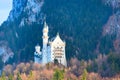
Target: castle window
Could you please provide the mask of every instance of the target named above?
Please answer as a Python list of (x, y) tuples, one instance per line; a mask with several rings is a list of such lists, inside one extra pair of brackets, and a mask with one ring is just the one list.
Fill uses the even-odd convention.
[(55, 58), (62, 58), (62, 56), (55, 56)]

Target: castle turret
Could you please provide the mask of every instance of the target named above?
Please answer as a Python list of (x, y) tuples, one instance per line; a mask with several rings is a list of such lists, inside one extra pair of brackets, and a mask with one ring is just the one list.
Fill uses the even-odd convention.
[(48, 24), (47, 26), (46, 22), (44, 22), (43, 34), (42, 39), (43, 37), (43, 43), (42, 56), (42, 61), (43, 65), (47, 63), (47, 51), (48, 53), (47, 49), (48, 39), (49, 38), (48, 35)]
[(40, 52), (40, 46), (38, 44), (35, 46), (35, 50), (38, 54), (42, 54)]
[(38, 45), (35, 46), (34, 58), (34, 62), (37, 63), (41, 63), (41, 57), (40, 46)]

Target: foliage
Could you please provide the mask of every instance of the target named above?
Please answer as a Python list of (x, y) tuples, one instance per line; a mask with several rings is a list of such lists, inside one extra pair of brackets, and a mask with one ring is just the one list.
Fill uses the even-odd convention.
[(111, 70), (111, 75), (114, 75), (120, 72), (120, 55), (115, 53), (110, 53), (108, 56), (108, 57), (107, 61)]
[[(16, 70), (5, 71), (8, 74), (7, 72), (14, 74), (18, 73), (17, 76), (17, 80), (21, 80), (21, 73), (25, 73), (26, 76), (27, 74), (28, 79), (33, 79), (33, 74), (38, 74), (37, 79), (58, 79), (62, 79), (66, 78), (63, 76), (67, 75), (67, 79), (75, 80), (77, 78), (80, 80), (79, 77), (84, 76), (81, 78), (84, 80), (86, 79), (86, 72), (84, 69), (87, 67), (88, 74), (92, 72), (98, 73), (101, 77), (111, 76), (111, 77), (119, 73), (120, 71), (120, 58), (119, 54), (114, 53), (110, 53), (110, 51), (114, 51), (114, 48), (113, 43), (116, 36), (114, 35), (109, 36), (109, 35), (104, 36), (102, 35), (103, 27), (106, 23), (108, 19), (111, 15), (112, 11), (111, 7), (105, 6), (102, 2), (102, 0), (45, 0), (43, 8), (42, 6), (42, 11), (45, 16), (46, 14), (46, 20), (48, 24), (50, 29), (49, 33), (50, 38), (55, 36), (56, 33), (59, 32), (61, 37), (66, 41), (66, 54), (68, 61), (70, 61), (69, 67), (68, 69), (67, 67), (65, 72), (63, 72), (59, 69), (55, 70), (55, 74), (54, 71), (55, 67), (51, 63), (46, 65), (47, 69), (42, 67), (38, 64), (30, 63), (24, 63), (18, 64), (14, 69)], [(28, 13), (27, 11), (23, 11), (19, 18), (12, 22), (7, 21), (3, 24), (1, 25), (0, 30), (0, 41), (2, 40), (7, 41), (7, 45), (11, 48), (14, 53), (14, 58), (7, 62), (13, 64), (11, 63), (29, 62), (33, 59), (34, 47), (38, 42), (41, 46), (42, 44), (42, 26), (43, 28), (42, 20), (39, 22), (31, 23), (29, 24), (25, 23), (25, 25), (21, 27), (19, 26), (23, 18), (30, 17), (26, 14)], [(97, 56), (101, 53), (106, 54), (104, 58), (103, 54), (101, 59)], [(3, 66), (2, 59), (0, 59), (0, 68), (4, 67)], [(6, 79), (5, 75), (2, 75), (1, 78)], [(76, 58), (71, 61), (69, 60), (74, 57)], [(40, 12), (37, 17), (41, 17)], [(96, 52), (96, 48), (98, 48), (98, 53)], [(1, 33), (5, 34), (1, 37)], [(10, 79), (12, 79), (12, 75), (11, 77), (9, 76)], [(18, 34), (18, 37), (16, 37), (16, 34)], [(82, 74), (83, 69), (84, 71), (83, 75)], [(7, 67), (8, 68), (12, 69), (13, 68)], [(7, 70), (10, 70), (8, 69), (4, 68)], [(91, 60), (90, 62), (88, 61)], [(56, 63), (57, 65), (57, 60)], [(108, 79), (109, 80), (112, 78)]]
[(2, 72), (2, 74), (0, 80), (6, 80), (6, 77), (5, 72)]
[(0, 56), (0, 69), (2, 69), (4, 64), (1, 57), (3, 56)]
[(13, 80), (13, 78), (14, 78), (12, 74), (11, 74), (8, 76), (8, 80)]
[[(106, 23), (108, 19), (111, 14), (111, 8), (104, 5), (103, 4), (101, 0), (87, 0), (89, 1), (83, 0), (68, 0), (70, 1), (64, 0), (57, 1), (55, 0), (50, 0), (52, 1), (45, 0), (45, 3), (42, 10), (47, 16), (46, 16), (47, 18), (46, 19), (48, 23), (48, 25), (50, 24), (51, 26), (49, 27), (53, 29), (50, 31), (51, 36), (55, 36), (54, 35), (58, 30), (61, 34), (63, 39), (67, 40), (66, 41), (67, 46), (66, 47), (66, 52), (69, 54), (66, 54), (68, 58), (72, 58), (70, 57), (75, 56), (79, 59), (86, 59), (84, 60), (92, 59), (96, 57), (96, 55), (94, 51), (96, 48), (96, 47), (100, 40), (101, 42), (102, 31), (103, 27), (102, 26)], [(105, 53), (106, 49), (103, 53)]]
[(87, 70), (90, 72), (93, 72), (91, 71), (96, 72), (98, 71), (98, 63), (95, 61), (94, 60), (92, 64), (87, 66)]
[[(103, 26), (107, 21), (109, 17), (112, 13), (112, 9), (109, 7), (104, 5), (101, 0), (68, 0), (58, 0), (60, 1), (54, 0), (44, 0), (44, 5), (42, 8), (42, 13), (39, 13), (36, 17), (44, 18), (40, 14), (46, 15), (46, 20), (49, 26), (49, 33), (50, 38), (55, 36), (57, 32), (59, 32), (61, 37), (66, 41), (66, 55), (68, 60), (72, 59), (70, 58), (76, 56), (79, 60), (83, 59), (87, 60), (90, 59), (94, 59), (97, 55), (95, 54), (95, 50), (97, 46), (101, 39)], [(32, 60), (33, 60), (34, 47), (38, 42), (41, 46), (42, 44), (42, 30), (43, 26), (42, 21), (41, 19), (39, 22), (30, 23), (29, 20), (27, 24), (26, 22), (25, 25), (21, 27), (20, 26), (21, 21), (26, 18), (30, 16), (28, 14), (29, 12), (27, 11), (23, 11), (19, 17), (19, 18), (12, 22), (10, 21), (7, 22), (7, 21), (3, 24), (1, 25), (0, 29), (4, 34), (3, 38), (1, 40), (7, 41), (8, 45), (12, 50), (15, 54), (14, 55), (14, 59), (9, 62), (9, 63), (16, 62), (14, 63), (24, 62), (28, 62)], [(105, 51), (103, 47), (103, 53), (107, 51), (106, 50)], [(19, 36), (17, 37), (16, 38), (16, 33)]]
[(33, 74), (31, 70), (29, 73), (28, 80), (34, 80)]
[(85, 68), (84, 71), (82, 75), (82, 79), (80, 80), (87, 80), (87, 70)]
[[(90, 72), (86, 70), (86, 66), (91, 65), (89, 64), (93, 62), (88, 61), (90, 62), (83, 61), (79, 61), (75, 59), (72, 59), (72, 60), (69, 67), (59, 66), (60, 65), (56, 66), (55, 67), (53, 63), (49, 63), (49, 68), (47, 68), (47, 65), (43, 67), (42, 65), (34, 63), (25, 63), (24, 64), (25, 66), (21, 66), (21, 64), (23, 64), (23, 63), (18, 64), (18, 65), (14, 66), (16, 65), (10, 65), (15, 68), (13, 68), (13, 69), (9, 67), (6, 68), (6, 70), (11, 70), (9, 69), (13, 70), (10, 75), (4, 75), (8, 72), (7, 71), (3, 72), (2, 77), (1, 75), (0, 80), (14, 80), (12, 79), (17, 80), (107, 80), (120, 79), (120, 74), (114, 75), (109, 77), (109, 76), (111, 73), (111, 72), (115, 71), (115, 68), (112, 69), (112, 65), (109, 65), (110, 70), (108, 69), (105, 68), (103, 71), (104, 72), (99, 72), (101, 69), (98, 67), (98, 69), (96, 73), (92, 71)], [(105, 59), (103, 58), (99, 59), (94, 60), (96, 61), (97, 65), (99, 64), (100, 68), (101, 66), (101, 59)], [(24, 71), (20, 71), (22, 67), (23, 68), (25, 67), (26, 65), (26, 69)], [(101, 76), (101, 74), (105, 74), (108, 76)], [(94, 68), (93, 66), (91, 69)], [(109, 61), (108, 58), (107, 61)], [(108, 65), (108, 64), (109, 63), (105, 64)], [(75, 63), (77, 62), (78, 64)], [(97, 62), (99, 62), (98, 64)], [(107, 71), (109, 70), (109, 72)], [(77, 75), (76, 73), (77, 71)]]
[(53, 79), (51, 80), (64, 80), (64, 71), (62, 70), (56, 69), (54, 75), (53, 74)]
[(17, 73), (17, 80), (22, 80), (21, 75), (20, 77), (20, 73)]
[(108, 54), (110, 51), (114, 51), (113, 42), (115, 39), (115, 35), (107, 35), (103, 37), (102, 38), (100, 44), (100, 46), (99, 51), (104, 54)]

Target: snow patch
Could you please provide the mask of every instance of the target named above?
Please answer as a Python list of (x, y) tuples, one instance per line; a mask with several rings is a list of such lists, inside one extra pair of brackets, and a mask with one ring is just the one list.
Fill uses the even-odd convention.
[(1, 47), (0, 50), (0, 54), (1, 56), (4, 52), (5, 54), (5, 49)]
[(25, 11), (29, 12), (27, 13), (28, 17), (28, 23), (37, 22), (38, 18), (37, 17), (39, 14), (41, 10), (42, 5), (43, 7), (44, 0), (40, 1), (42, 2), (38, 2), (35, 0), (28, 0), (27, 6), (26, 7), (24, 11)]
[(114, 8), (119, 8), (120, 6), (120, 0), (104, 0), (106, 4), (107, 4), (113, 7)]
[(4, 44), (6, 43), (0, 42), (0, 56), (2, 57), (2, 61), (5, 63), (10, 59), (8, 58), (12, 58), (14, 54), (10, 48), (6, 46), (8, 45)]

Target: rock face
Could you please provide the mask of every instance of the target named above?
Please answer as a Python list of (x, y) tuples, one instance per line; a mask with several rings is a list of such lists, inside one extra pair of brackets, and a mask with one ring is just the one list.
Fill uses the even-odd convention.
[(104, 3), (107, 4), (113, 7), (114, 8), (120, 8), (120, 0), (102, 0), (106, 2)]
[(8, 18), (8, 21), (13, 22), (16, 20), (20, 19), (21, 16), (24, 16), (24, 18), (21, 18), (20, 25), (18, 26), (24, 26), (25, 23), (30, 24), (33, 22), (40, 22), (38, 21), (42, 18), (37, 16), (41, 15), (40, 14), (41, 8), (44, 2), (43, 0), (13, 0), (13, 7)]
[(109, 19), (107, 23), (103, 29), (103, 33), (104, 37), (106, 35), (115, 35), (116, 36), (113, 42), (113, 45), (116, 52), (119, 53), (120, 49), (120, 45), (119, 47), (120, 43), (120, 13), (118, 10), (118, 12), (111, 16)]
[(120, 52), (120, 45), (119, 47), (120, 43), (120, 0), (103, 0), (106, 2), (104, 3), (110, 5), (113, 9), (113, 13), (109, 18), (107, 22), (103, 28), (103, 36), (110, 35), (108, 36), (113, 36), (114, 35), (115, 36), (113, 42), (114, 51), (118, 53)]
[(18, 18), (24, 9), (25, 5), (26, 7), (27, 0), (13, 0), (12, 10), (11, 11), (8, 18), (8, 21), (14, 21), (15, 19), (19, 19)]
[[(13, 0), (12, 10), (10, 12), (7, 20), (1, 25), (0, 32), (0, 54), (2, 57), (2, 61), (7, 62), (5, 61), (9, 60), (9, 57), (13, 57), (13, 55), (19, 59), (20, 59), (19, 57), (21, 52), (24, 52), (25, 47), (26, 49), (25, 45), (27, 41), (25, 39), (29, 37), (26, 37), (30, 35), (29, 32), (28, 33), (26, 32), (27, 35), (24, 36), (24, 40), (23, 41), (23, 36), (21, 35), (24, 35), (25, 31), (28, 31), (30, 30), (30, 28), (24, 29), (26, 27), (24, 26), (32, 25), (32, 23), (41, 24), (42, 22), (43, 16), (42, 18), (41, 8), (44, 2), (43, 0)], [(33, 31), (31, 29), (30, 33)], [(22, 28), (23, 26), (24, 28)], [(39, 33), (38, 34), (39, 36)]]
[(117, 35), (117, 39), (118, 38), (120, 34), (119, 35), (120, 31), (120, 12), (118, 11), (117, 13), (111, 16), (110, 17), (106, 25), (105, 24), (103, 31), (104, 29), (103, 34), (103, 35), (107, 35), (107, 34), (111, 35), (112, 34), (116, 34)]
[(5, 63), (10, 59), (8, 58), (13, 58), (13, 56), (14, 54), (8, 46), (6, 46), (5, 42), (0, 42), (0, 55), (3, 63)]

